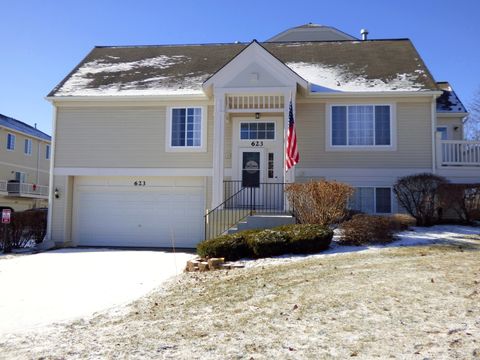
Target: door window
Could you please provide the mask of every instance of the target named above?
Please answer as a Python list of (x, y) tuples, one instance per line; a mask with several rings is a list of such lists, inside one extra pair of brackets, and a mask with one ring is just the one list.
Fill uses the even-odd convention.
[(243, 152), (242, 157), (242, 187), (259, 187), (260, 183), (260, 152)]

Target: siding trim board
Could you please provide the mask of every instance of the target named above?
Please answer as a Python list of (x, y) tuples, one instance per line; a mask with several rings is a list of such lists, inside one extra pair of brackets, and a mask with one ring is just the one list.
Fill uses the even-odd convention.
[(63, 176), (180, 176), (195, 177), (212, 176), (213, 172), (213, 168), (91, 168), (71, 167), (73, 168), (65, 167), (56, 167), (52, 170), (54, 175)]

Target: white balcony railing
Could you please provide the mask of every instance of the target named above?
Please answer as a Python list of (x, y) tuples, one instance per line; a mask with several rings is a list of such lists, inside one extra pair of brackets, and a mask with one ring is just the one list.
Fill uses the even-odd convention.
[(439, 152), (437, 155), (441, 166), (480, 166), (480, 141), (452, 140), (440, 140), (438, 143)]
[(49, 187), (45, 185), (40, 185), (28, 183), (12, 182), (7, 182), (7, 190), (10, 196), (11, 195), (19, 196), (34, 197), (48, 198)]
[(0, 180), (0, 192), (7, 192), (7, 181), (5, 180)]

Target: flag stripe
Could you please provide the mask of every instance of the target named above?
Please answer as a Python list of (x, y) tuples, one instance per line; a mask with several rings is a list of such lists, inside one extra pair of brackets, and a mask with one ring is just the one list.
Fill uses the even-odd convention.
[(293, 108), (292, 101), (290, 98), (289, 111), (289, 124), (287, 132), (286, 155), (286, 169), (287, 171), (294, 166), (299, 162), (299, 154), (297, 146), (297, 140), (295, 126), (295, 122), (293, 114)]

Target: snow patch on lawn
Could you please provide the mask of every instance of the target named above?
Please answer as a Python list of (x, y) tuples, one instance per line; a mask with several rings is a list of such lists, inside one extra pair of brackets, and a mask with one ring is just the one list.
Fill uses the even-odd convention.
[(419, 69), (412, 73), (396, 74), (396, 77), (389, 80), (367, 78), (364, 74), (354, 74), (347, 67), (340, 65), (332, 66), (302, 62), (290, 62), (285, 64), (306, 80), (311, 83), (311, 92), (357, 92), (366, 91), (370, 92), (391, 91), (416, 91), (423, 90), (424, 86), (416, 80), (421, 76), (425, 76), (424, 71)]
[(18, 331), (49, 324), (89, 316), (97, 312), (106, 310), (116, 306), (130, 303), (161, 285), (168, 279), (182, 272), (185, 266), (186, 261), (194, 257), (192, 254), (155, 251), (146, 251), (99, 249), (65, 249), (30, 255), (6, 256), (0, 263), (0, 334)]
[(469, 243), (479, 243), (480, 239), (480, 228), (467, 226), (453, 225), (439, 225), (428, 228), (422, 227), (415, 227), (410, 231), (406, 231), (396, 234), (397, 240), (391, 243), (384, 245), (356, 246), (339, 245), (339, 230), (335, 229), (333, 239), (329, 249), (318, 254), (308, 255), (297, 255), (289, 254), (270, 258), (258, 259), (246, 259), (240, 260), (235, 263), (244, 265), (246, 267), (255, 267), (275, 264), (279, 264), (313, 258), (320, 258), (354, 252), (376, 251), (387, 248), (411, 246), (418, 246), (440, 244), (451, 244), (455, 243), (467, 245)]

